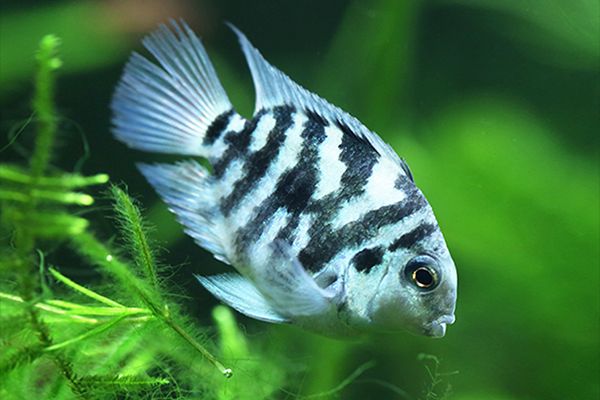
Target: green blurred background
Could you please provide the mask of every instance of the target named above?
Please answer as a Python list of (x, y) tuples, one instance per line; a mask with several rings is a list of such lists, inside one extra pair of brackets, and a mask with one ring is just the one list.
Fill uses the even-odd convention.
[[(41, 36), (52, 32), (64, 39), (61, 49), (64, 65), (58, 83), (58, 106), (62, 116), (59, 167), (89, 174), (107, 172), (115, 182), (123, 181), (144, 205), (167, 252), (164, 259), (177, 267), (172, 277), (189, 297), (181, 302), (200, 323), (210, 324), (210, 311), (216, 302), (191, 279), (191, 272), (214, 273), (227, 269), (187, 238), (132, 165), (134, 160), (156, 159), (127, 149), (110, 137), (108, 103), (129, 51), (140, 50), (139, 38), (168, 17), (184, 17), (202, 37), (232, 100), (245, 116), (252, 112), (254, 99), (251, 80), (236, 40), (222, 22), (230, 21), (244, 31), (265, 56), (301, 84), (350, 112), (388, 141), (411, 166), (417, 182), (434, 207), (459, 271), (457, 322), (440, 341), (398, 333), (354, 342), (330, 340), (289, 327), (269, 325), (238, 317), (251, 340), (263, 341), (279, 347), (298, 374), (279, 398), (295, 398), (294, 393), (312, 394), (332, 389), (368, 360), (377, 363), (335, 396), (346, 399), (397, 399), (420, 396), (428, 379), (418, 353), (435, 354), (441, 361), (441, 372), (459, 372), (443, 378), (452, 385), (451, 399), (598, 399), (600, 395), (600, 289), (600, 180), (599, 150), (600, 126), (600, 4), (595, 0), (518, 0), (239, 1), (34, 1), (1, 2), (0, 45), (0, 148), (29, 115), (34, 51)], [(2, 160), (21, 160), (30, 137), (26, 128), (13, 151), (0, 153)], [(96, 230), (111, 229), (99, 213), (90, 216)], [(92, 273), (74, 268), (64, 270), (81, 282)]]

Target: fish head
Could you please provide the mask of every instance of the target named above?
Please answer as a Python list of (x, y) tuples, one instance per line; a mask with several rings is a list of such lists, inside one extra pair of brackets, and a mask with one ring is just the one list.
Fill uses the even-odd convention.
[(376, 329), (387, 331), (407, 330), (416, 334), (437, 337), (444, 336), (448, 325), (455, 321), (455, 309), (457, 294), (457, 275), (455, 266), (436, 222), (434, 228), (427, 237), (416, 245), (388, 252), (385, 270), (375, 291), (369, 301), (365, 311), (368, 318)]

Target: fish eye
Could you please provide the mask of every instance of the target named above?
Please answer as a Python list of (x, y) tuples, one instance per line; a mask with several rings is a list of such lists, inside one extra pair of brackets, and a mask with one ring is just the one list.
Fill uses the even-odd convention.
[(435, 278), (433, 273), (428, 268), (421, 267), (412, 272), (411, 276), (413, 281), (418, 287), (423, 288), (427, 288), (431, 287), (434, 283)]
[(436, 267), (436, 260), (429, 256), (423, 256), (425, 255), (412, 258), (406, 265), (405, 270), (405, 277), (418, 288), (424, 290), (432, 290), (438, 285), (439, 279)]

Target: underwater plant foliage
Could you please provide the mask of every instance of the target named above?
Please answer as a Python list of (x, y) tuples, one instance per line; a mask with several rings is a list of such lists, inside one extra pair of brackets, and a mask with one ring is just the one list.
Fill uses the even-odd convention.
[[(60, 41), (56, 36), (48, 35), (41, 40), (38, 51), (33, 104), (35, 139), (28, 166), (0, 163), (3, 245), (1, 257), (2, 280), (0, 290), (1, 314), (0, 395), (4, 399), (43, 398), (217, 398), (266, 398), (279, 388), (284, 375), (274, 360), (247, 343), (230, 310), (223, 306), (213, 308), (215, 330), (211, 332), (190, 321), (180, 309), (163, 272), (170, 268), (157, 262), (157, 247), (148, 234), (149, 228), (136, 203), (123, 188), (111, 185), (106, 194), (113, 206), (108, 211), (118, 233), (117, 240), (102, 240), (93, 231), (80, 208), (92, 206), (96, 200), (84, 191), (90, 186), (107, 184), (108, 174), (87, 176), (62, 171), (51, 166), (50, 162), (55, 153), (59, 119), (53, 102), (54, 72), (62, 65), (57, 53)], [(63, 265), (47, 263), (46, 252), (59, 252), (62, 246), (75, 255), (80, 268), (94, 269), (98, 277), (93, 284), (81, 285), (60, 272)], [(239, 374), (233, 384), (226, 383), (234, 372), (219, 361), (213, 352), (230, 361)], [(247, 385), (248, 381), (262, 378), (261, 385)]]
[[(0, 398), (166, 398), (223, 399), (246, 398), (436, 399), (481, 400), (596, 398), (600, 395), (600, 249), (599, 90), (599, 2), (551, 0), (524, 5), (519, 1), (447, 0), (433, 2), (385, 0), (316, 2), (146, 1), (143, 14), (135, 1), (30, 1), (1, 3), (0, 9)], [(441, 341), (404, 334), (372, 336), (361, 341), (338, 341), (295, 329), (252, 321), (218, 305), (193, 279), (193, 273), (210, 274), (230, 271), (193, 243), (134, 168), (134, 161), (172, 161), (166, 157), (145, 158), (117, 144), (110, 136), (108, 103), (130, 50), (141, 51), (140, 37), (171, 17), (184, 17), (201, 36), (234, 105), (248, 116), (254, 100), (249, 74), (233, 38), (221, 22), (228, 20), (246, 32), (267, 58), (306, 87), (350, 112), (383, 137), (410, 165), (416, 181), (433, 206), (456, 263), (459, 276), (457, 320)], [(61, 63), (52, 49), (50, 66), (43, 72), (33, 54), (41, 37), (49, 32), (61, 36)], [(166, 320), (166, 316), (234, 375), (228, 379)], [(45, 74), (50, 85), (34, 94), (45, 111), (31, 112), (31, 87)], [(137, 213), (119, 201), (127, 198)], [(38, 143), (40, 132), (52, 132)]]

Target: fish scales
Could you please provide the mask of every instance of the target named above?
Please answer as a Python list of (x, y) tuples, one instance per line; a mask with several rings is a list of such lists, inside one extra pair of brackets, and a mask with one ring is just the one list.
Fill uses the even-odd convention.
[[(350, 238), (349, 231), (366, 232), (363, 228), (363, 223), (346, 226), (345, 230), (323, 230), (322, 225), (327, 226), (331, 224), (342, 203), (347, 202), (363, 194), (380, 156), (372, 146), (359, 138), (346, 126), (338, 122), (334, 125), (343, 133), (339, 153), (333, 155), (345, 165), (341, 179), (342, 188), (335, 193), (330, 201), (319, 202), (312, 198), (320, 177), (319, 170), (324, 171), (329, 163), (326, 155), (319, 165), (319, 147), (326, 138), (324, 127), (331, 125), (326, 119), (314, 112), (305, 112), (308, 119), (301, 135), (303, 142), (297, 163), (283, 172), (268, 190), (271, 194), (260, 204), (246, 225), (238, 228), (235, 233), (237, 250), (243, 253), (269, 226), (269, 219), (282, 207), (291, 213), (289, 222), (276, 234), (278, 239), (293, 242), (298, 224), (303, 212), (310, 206), (306, 212), (315, 215), (314, 221), (318, 225), (311, 230), (313, 237), (332, 239), (340, 237)], [(233, 158), (241, 158), (246, 175), (235, 183), (231, 195), (222, 200), (221, 208), (226, 216), (237, 203), (244, 201), (244, 195), (250, 191), (253, 184), (259, 185), (261, 177), (275, 159), (276, 153), (284, 144), (283, 138), (290, 127), (290, 116), (301, 111), (276, 109), (272, 111), (260, 110), (252, 120), (247, 121), (243, 131), (239, 132), (230, 131), (222, 132), (228, 145), (223, 157), (214, 163), (215, 177), (220, 178)], [(334, 251), (323, 251), (311, 244), (302, 249), (295, 249), (301, 256), (306, 268), (316, 273), (338, 251), (344, 247), (339, 240), (337, 246), (330, 246)], [(268, 135), (267, 146), (256, 152), (248, 152), (248, 146), (255, 135), (264, 135), (264, 132), (255, 132), (261, 118), (267, 114), (276, 115), (276, 124)], [(307, 254), (316, 253), (319, 263), (310, 262)], [(356, 246), (360, 242), (356, 240), (348, 240), (348, 245)], [(314, 231), (319, 231), (318, 237)]]
[[(213, 128), (214, 139), (202, 142), (204, 147), (210, 149), (210, 153), (208, 157), (209, 162), (213, 165), (213, 174), (217, 175), (214, 170), (216, 161), (222, 158), (229, 147), (229, 145), (225, 139), (227, 132), (238, 132), (244, 129), (248, 121), (237, 113), (233, 112), (229, 116), (227, 124), (224, 129), (219, 130), (220, 126), (215, 126), (211, 125), (209, 129)], [(223, 170), (218, 172), (221, 177), (225, 172), (225, 167)]]
[[(230, 216), (230, 220), (239, 232), (236, 241), (236, 249), (242, 252), (250, 247), (251, 242), (244, 243), (240, 238), (246, 236), (257, 239), (269, 225), (269, 220), (261, 217), (261, 204), (273, 194), (277, 181), (287, 168), (294, 166), (297, 161), (303, 141), (301, 135), (306, 117), (299, 113), (294, 112), (291, 116), (291, 121), (278, 148), (271, 147), (269, 139), (255, 154), (249, 156), (247, 166), (249, 171), (258, 177), (253, 179), (251, 188), (243, 197)], [(258, 165), (252, 164), (254, 160), (258, 161)], [(274, 127), (272, 132), (278, 130)], [(269, 162), (265, 162), (268, 158)]]
[(327, 195), (336, 191), (340, 188), (342, 175), (345, 170), (345, 165), (340, 159), (340, 146), (342, 139), (342, 132), (335, 127), (329, 125), (325, 125), (326, 137), (319, 149), (320, 155), (320, 159), (323, 160), (322, 167), (319, 172), (320, 176), (314, 195), (314, 199), (322, 199)]
[(260, 111), (254, 118), (245, 121), (243, 129), (239, 131), (233, 129), (229, 130), (222, 129), (220, 133), (215, 133), (215, 137), (214, 141), (204, 141), (205, 145), (210, 146), (211, 143), (218, 140), (223, 142), (223, 149), (219, 154), (215, 154), (209, 159), (212, 165), (214, 174), (216, 178), (220, 178), (226, 173), (230, 163), (236, 159), (241, 158), (247, 153), (253, 135), (262, 117), (266, 111)]
[[(276, 121), (275, 125), (268, 134), (266, 144), (256, 152), (249, 154), (244, 164), (244, 176), (239, 180), (234, 183), (234, 187), (232, 193), (221, 202), (221, 209), (225, 216), (229, 216), (232, 211), (265, 175), (270, 164), (277, 156), (281, 150), (286, 138), (286, 132), (293, 124), (293, 117), (294, 111), (293, 107), (285, 106), (281, 106), (272, 111)], [(248, 134), (248, 142), (250, 136)]]
[[(311, 239), (308, 245), (299, 252), (299, 261), (313, 272), (317, 271), (343, 249), (349, 247), (356, 247), (373, 237), (377, 237), (380, 229), (386, 226), (401, 222), (406, 217), (418, 211), (427, 204), (424, 197), (417, 195), (413, 196), (409, 195), (403, 200), (395, 204), (384, 206), (368, 212), (360, 218), (345, 225), (338, 229), (331, 229), (330, 224), (314, 225), (309, 233)], [(404, 185), (406, 192), (412, 189), (408, 185)]]
[(456, 271), (432, 208), (416, 185), (408, 165), (380, 138), (353, 117), (293, 82), (290, 78), (268, 63), (241, 32), (233, 26), (249, 65), (257, 93), (254, 115), (248, 120), (237, 113), (227, 97), (199, 39), (186, 24), (173, 22), (170, 29), (163, 25), (143, 41), (159, 64), (134, 53), (112, 100), (114, 136), (131, 147), (154, 152), (205, 157), (212, 166), (211, 173), (193, 159), (173, 164), (140, 165), (140, 169), (197, 243), (236, 269), (237, 273), (197, 277), (200, 283), (218, 298), (248, 316), (268, 322), (286, 322), (329, 335), (346, 335), (376, 329), (390, 330), (405, 329), (432, 336), (444, 336), (447, 324), (453, 323), (456, 298)]
[(250, 243), (257, 239), (273, 214), (280, 208), (286, 209), (290, 214), (290, 220), (277, 234), (278, 239), (292, 242), (295, 236), (296, 230), (302, 214), (310, 200), (317, 184), (318, 174), (318, 147), (325, 137), (322, 121), (307, 113), (307, 119), (303, 126), (301, 135), (302, 141), (301, 147), (296, 163), (280, 173), (277, 179), (269, 182), (272, 186), (269, 190), (271, 194), (258, 205), (256, 213), (247, 225), (239, 229), (237, 240), (239, 248), (244, 248), (246, 243)]

